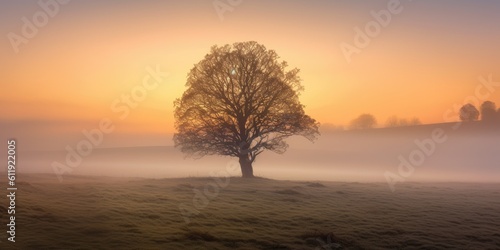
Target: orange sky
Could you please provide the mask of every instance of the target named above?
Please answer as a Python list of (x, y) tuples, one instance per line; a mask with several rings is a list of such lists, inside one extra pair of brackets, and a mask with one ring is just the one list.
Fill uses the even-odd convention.
[[(500, 81), (500, 56), (499, 3), (490, 1), (455, 1), (449, 4), (401, 1), (402, 12), (392, 16), (392, 21), (358, 54), (354, 55), (350, 64), (339, 49), (342, 43), (352, 44), (355, 36), (354, 27), (364, 27), (366, 23), (375, 20), (369, 12), (387, 9), (387, 1), (369, 1), (353, 3), (330, 1), (246, 1), (224, 14), (224, 21), (220, 19), (211, 1), (106, 1), (74, 1), (60, 7), (60, 11), (27, 43), (19, 46), (19, 53), (15, 53), (7, 37), (0, 42), (1, 49), (2, 87), (0, 101), (4, 108), (0, 116), (4, 128), (11, 129), (14, 125), (23, 123), (47, 137), (52, 133), (57, 134), (91, 129), (102, 117), (109, 117), (116, 122), (118, 135), (165, 135), (173, 132), (173, 101), (182, 95), (187, 74), (193, 65), (202, 59), (212, 46), (242, 41), (255, 40), (274, 50), (293, 67), (300, 68), (305, 90), (300, 97), (308, 113), (320, 122), (344, 125), (362, 113), (371, 113), (383, 124), (389, 116), (396, 115), (403, 118), (419, 117), (425, 124), (443, 122), (443, 114), (455, 104), (462, 104), (465, 97), (473, 95), (479, 83), (477, 77), (491, 74), (496, 81)], [(109, 108), (114, 100), (131, 91), (147, 74), (146, 67), (157, 65), (170, 74), (158, 88), (148, 92), (146, 97), (123, 121)], [(30, 18), (42, 8), (32, 1), (17, 1), (13, 3), (2, 3), (0, 31), (4, 34), (14, 33), (21, 34), (23, 17)], [(491, 94), (489, 99), (500, 104), (499, 91)], [(5, 136), (22, 131), (4, 129)]]

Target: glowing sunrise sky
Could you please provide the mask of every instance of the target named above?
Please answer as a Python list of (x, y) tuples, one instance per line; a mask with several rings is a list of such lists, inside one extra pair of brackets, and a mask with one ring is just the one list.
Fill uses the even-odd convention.
[[(396, 115), (403, 118), (419, 117), (424, 123), (443, 123), (443, 114), (455, 104), (462, 104), (465, 98), (474, 94), (479, 82), (478, 77), (492, 75), (495, 81), (500, 81), (500, 1), (401, 1), (402, 12), (392, 16), (391, 22), (358, 54), (353, 55), (351, 64), (347, 62), (340, 47), (342, 43), (354, 44), (355, 27), (365, 28), (366, 23), (375, 20), (369, 12), (387, 9), (387, 1), (268, 1), (244, 0), (220, 20), (211, 0), (181, 1), (84, 1), (74, 0), (60, 7), (60, 11), (27, 43), (19, 45), (19, 53), (15, 53), (8, 37), (9, 33), (21, 34), (23, 16), (31, 19), (36, 12), (42, 10), (37, 1), (18, 0), (0, 2), (0, 17), (2, 86), (0, 101), (3, 108), (0, 115), (2, 138), (29, 136), (34, 148), (46, 148), (57, 144), (58, 140), (70, 140), (84, 129), (94, 129), (102, 117), (110, 117), (116, 124), (116, 140), (109, 142), (109, 146), (168, 144), (173, 130), (173, 101), (182, 95), (188, 71), (207, 54), (211, 46), (243, 41), (254, 40), (277, 52), (290, 66), (299, 68), (305, 90), (300, 97), (307, 113), (320, 122), (344, 125), (362, 113), (372, 113), (382, 125), (389, 116)], [(146, 66), (157, 66), (169, 73), (167, 79), (156, 89), (147, 93), (147, 98), (122, 121), (110, 108), (112, 102), (139, 84), (147, 73)], [(491, 94), (488, 99), (500, 104), (499, 91)], [(126, 142), (127, 136), (137, 139)]]

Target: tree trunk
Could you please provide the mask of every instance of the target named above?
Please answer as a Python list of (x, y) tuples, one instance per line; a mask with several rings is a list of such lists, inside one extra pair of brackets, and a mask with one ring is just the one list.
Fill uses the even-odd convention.
[(250, 178), (254, 177), (253, 172), (252, 162), (248, 158), (248, 156), (244, 155), (246, 156), (241, 156), (239, 157), (239, 161), (243, 178)]

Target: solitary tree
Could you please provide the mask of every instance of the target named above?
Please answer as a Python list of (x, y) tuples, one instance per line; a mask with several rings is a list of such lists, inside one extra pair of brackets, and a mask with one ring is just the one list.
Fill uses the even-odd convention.
[(279, 58), (275, 51), (269, 50), (256, 42), (244, 42), (220, 47), (214, 46), (209, 54), (191, 69), (186, 84), (187, 89), (181, 98), (175, 101), (175, 126), (177, 131), (174, 135), (175, 146), (188, 155), (198, 158), (207, 155), (221, 155), (238, 157), (243, 177), (253, 177), (253, 169), (252, 164), (258, 155), (266, 149), (278, 153), (284, 153), (289, 146), (284, 140), (293, 135), (301, 135), (313, 142), (319, 134), (319, 123), (304, 113), (304, 107), (299, 101), (299, 94), (303, 89), (300, 83), (299, 69), (286, 70), (287, 62), (278, 62)]
[(497, 117), (496, 110), (496, 105), (494, 102), (488, 101), (484, 101), (486, 102), (483, 102), (480, 108), (481, 112), (481, 120), (484, 121), (491, 122), (496, 120), (496, 115)]
[(377, 122), (374, 116), (370, 114), (362, 114), (357, 118), (351, 121), (350, 126), (351, 129), (366, 129), (373, 128), (377, 123)]
[(478, 120), (479, 116), (479, 112), (475, 106), (469, 103), (470, 104), (465, 104), (464, 107), (463, 105), (459, 111), (459, 116), (461, 121), (474, 121)]

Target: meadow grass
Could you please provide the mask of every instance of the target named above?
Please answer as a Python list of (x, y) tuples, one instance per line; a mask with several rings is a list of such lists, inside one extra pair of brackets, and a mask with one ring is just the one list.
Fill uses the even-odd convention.
[[(221, 187), (215, 193), (214, 178), (151, 179), (66, 176), (61, 184), (54, 176), (41, 174), (27, 174), (19, 176), (18, 183), (16, 222), (16, 243), (7, 243), (6, 235), (1, 241), (1, 249), (384, 249), (388, 248), (397, 249), (500, 249), (500, 184), (450, 183), (402, 183), (393, 194), (385, 183), (366, 183), (281, 181), (262, 178), (248, 179), (232, 177), (226, 187)], [(182, 204), (189, 209), (197, 208), (193, 202), (198, 205), (196, 214), (184, 216), (178, 207)], [(195, 199), (197, 191), (204, 193), (207, 186), (207, 200)], [(5, 201), (0, 209), (6, 214)]]

